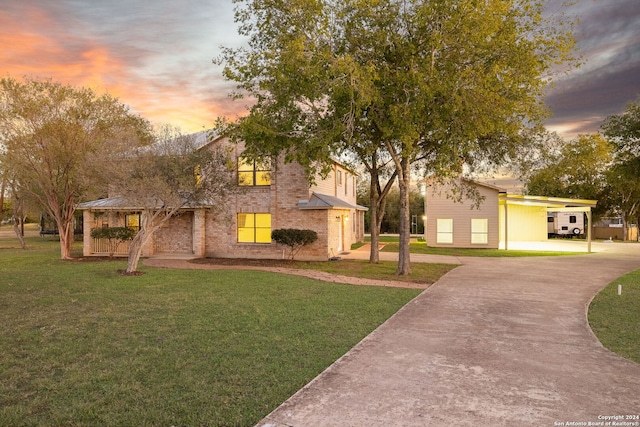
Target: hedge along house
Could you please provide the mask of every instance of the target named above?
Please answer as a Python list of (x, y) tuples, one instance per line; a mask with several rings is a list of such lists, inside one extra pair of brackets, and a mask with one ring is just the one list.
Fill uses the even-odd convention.
[[(368, 209), (356, 204), (357, 175), (336, 161), (327, 177), (317, 176), (314, 184), (310, 183), (301, 165), (282, 161), (248, 162), (242, 158), (243, 144), (233, 144), (226, 138), (219, 137), (209, 144), (225, 144), (232, 148), (231, 155), (236, 161), (238, 184), (243, 190), (227, 199), (226, 206), (214, 211), (207, 206), (186, 207), (157, 230), (143, 249), (143, 257), (166, 254), (201, 257), (281, 259), (287, 250), (271, 240), (271, 230), (285, 228), (310, 229), (318, 233), (318, 240), (301, 251), (296, 259), (311, 260), (327, 260), (350, 248), (352, 244), (364, 240), (364, 212)], [(96, 227), (119, 226), (139, 227), (141, 210), (135, 203), (117, 196), (79, 204), (78, 209), (83, 210), (84, 220), (83, 255), (107, 255), (107, 242), (91, 238), (91, 229)], [(125, 255), (128, 249), (127, 245), (122, 245), (116, 254)]]
[[(477, 201), (470, 196), (463, 196), (457, 201), (451, 197), (452, 185), (435, 185), (431, 179), (423, 182), (425, 197), (425, 239), (428, 246), (439, 247), (512, 249), (530, 246), (525, 243), (542, 243), (548, 241), (548, 233), (547, 220), (549, 212), (575, 212), (579, 214), (586, 214), (588, 223), (586, 235), (587, 240), (586, 251), (591, 252), (591, 208), (596, 206), (597, 201), (589, 200), (560, 198), (511, 194), (500, 188), (489, 184), (466, 180), (466, 184), (472, 186), (481, 199)], [(544, 248), (544, 244), (537, 247)]]

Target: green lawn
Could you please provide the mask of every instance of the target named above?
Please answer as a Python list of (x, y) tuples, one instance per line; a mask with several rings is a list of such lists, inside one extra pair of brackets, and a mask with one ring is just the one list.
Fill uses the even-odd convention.
[(426, 263), (411, 263), (411, 274), (407, 276), (398, 276), (395, 274), (398, 263), (395, 261), (381, 261), (376, 264), (371, 264), (367, 261), (357, 260), (343, 260), (338, 262), (329, 262), (297, 263), (298, 268), (308, 268), (327, 272), (335, 274), (379, 280), (384, 280), (401, 281), (422, 284), (433, 284), (443, 275), (452, 269), (458, 266), (458, 264)]
[[(547, 256), (578, 255), (582, 253), (572, 252), (546, 251), (528, 250), (510, 250), (488, 249), (460, 248), (429, 247), (423, 242), (410, 243), (410, 252), (416, 254), (444, 255), (455, 256), (488, 257), (516, 257)], [(390, 242), (383, 247), (382, 252), (399, 252), (399, 243)]]
[(29, 250), (19, 250), (14, 239), (2, 238), (0, 246), (0, 426), (252, 426), (417, 295), (417, 290), (331, 284), (298, 277), (255, 271), (234, 271), (170, 270), (141, 267), (145, 274), (137, 277), (120, 276), (115, 270), (125, 268), (125, 261), (58, 261), (58, 241), (28, 238)]
[[(640, 270), (636, 270), (612, 282), (597, 295), (590, 305), (588, 315), (590, 326), (603, 345), (618, 354), (639, 364), (640, 361)], [(618, 296), (618, 285), (622, 285), (622, 293)]]
[(460, 264), (426, 263), (411, 263), (411, 274), (406, 276), (399, 276), (395, 274), (397, 267), (397, 261), (381, 261), (375, 264), (371, 264), (366, 260), (344, 260), (333, 262), (314, 261), (256, 260), (206, 259), (193, 260), (193, 262), (201, 264), (243, 265), (311, 270), (321, 271), (333, 274), (361, 278), (388, 281), (413, 283), (427, 286), (434, 283), (443, 275)]

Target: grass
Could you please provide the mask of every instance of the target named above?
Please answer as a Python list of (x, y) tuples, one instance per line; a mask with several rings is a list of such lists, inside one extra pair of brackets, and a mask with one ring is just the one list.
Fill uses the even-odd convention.
[(452, 269), (458, 266), (458, 264), (426, 263), (411, 263), (411, 274), (406, 276), (399, 276), (395, 274), (397, 267), (397, 261), (381, 261), (375, 265), (363, 260), (344, 260), (332, 262), (321, 262), (278, 260), (244, 260), (222, 259), (201, 259), (193, 262), (208, 264), (236, 265), (246, 265), (268, 267), (275, 267), (321, 271), (337, 275), (385, 281), (405, 282), (414, 284), (429, 285), (434, 283), (443, 275)]
[[(589, 308), (588, 317), (590, 326), (603, 345), (618, 354), (637, 363), (640, 363), (640, 313), (640, 270), (636, 270), (610, 283), (595, 297)], [(618, 296), (618, 285), (622, 285), (622, 294)]]
[(443, 275), (458, 265), (456, 264), (424, 263), (411, 263), (411, 274), (408, 276), (397, 276), (395, 272), (397, 268), (397, 262), (393, 261), (381, 261), (376, 264), (371, 264), (367, 261), (351, 260), (345, 260), (337, 262), (323, 262), (303, 264), (299, 268), (308, 268), (323, 271), (334, 274), (378, 280), (383, 280), (402, 281), (421, 284), (430, 284), (434, 283)]
[[(425, 242), (418, 239), (418, 241), (410, 243), (410, 252), (416, 254), (442, 255), (453, 256), (488, 257), (519, 257), (542, 256), (555, 256), (576, 255), (581, 254), (574, 252), (547, 251), (529, 250), (508, 250), (508, 251), (496, 249), (470, 248), (459, 248), (431, 247), (427, 246)], [(380, 236), (380, 242), (386, 245), (380, 250), (383, 252), (399, 252), (399, 237), (395, 235), (389, 236)], [(370, 242), (370, 237), (366, 236), (364, 242)], [(352, 249), (358, 249), (353, 246)]]
[(115, 270), (125, 267), (125, 261), (80, 262), (58, 260), (58, 241), (28, 238), (29, 250), (16, 249), (16, 241), (6, 237), (0, 241), (0, 426), (252, 426), (417, 295), (417, 290), (332, 284), (299, 277), (256, 271), (182, 271), (141, 267), (145, 274), (137, 277), (120, 276)]
[[(444, 255), (455, 256), (486, 257), (520, 257), (543, 256), (554, 256), (577, 255), (581, 253), (573, 252), (548, 251), (528, 250), (513, 250), (462, 248), (454, 248), (432, 247), (427, 246), (425, 242), (418, 242), (416, 243), (410, 243), (410, 252), (416, 254)], [(381, 251), (384, 252), (399, 252), (399, 244), (392, 242), (386, 244)]]

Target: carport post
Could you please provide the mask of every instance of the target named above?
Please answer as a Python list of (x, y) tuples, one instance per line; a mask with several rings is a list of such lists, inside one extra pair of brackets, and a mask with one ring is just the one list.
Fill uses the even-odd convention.
[(589, 208), (587, 212), (587, 237), (588, 249), (588, 253), (591, 253), (591, 249), (592, 231), (592, 215), (591, 208)]
[(508, 213), (507, 215), (508, 210), (507, 207), (508, 203), (505, 199), (504, 210), (504, 234), (505, 242), (504, 249), (508, 251), (508, 239), (509, 241), (508, 232)]

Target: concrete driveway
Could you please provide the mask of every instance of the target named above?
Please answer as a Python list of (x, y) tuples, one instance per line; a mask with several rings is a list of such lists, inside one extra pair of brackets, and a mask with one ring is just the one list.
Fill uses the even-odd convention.
[[(532, 258), (458, 258), (462, 264), (416, 298), (315, 379), (258, 424), (263, 427), (378, 426), (501, 426), (640, 425), (640, 419), (623, 419), (640, 415), (640, 366), (622, 358), (602, 347), (587, 325), (586, 312), (589, 302), (600, 289), (619, 276), (640, 267), (640, 244), (605, 243), (595, 245), (596, 253), (590, 255)], [(421, 260), (438, 260), (431, 257), (415, 257)], [(352, 253), (351, 257), (361, 257), (367, 254)]]

